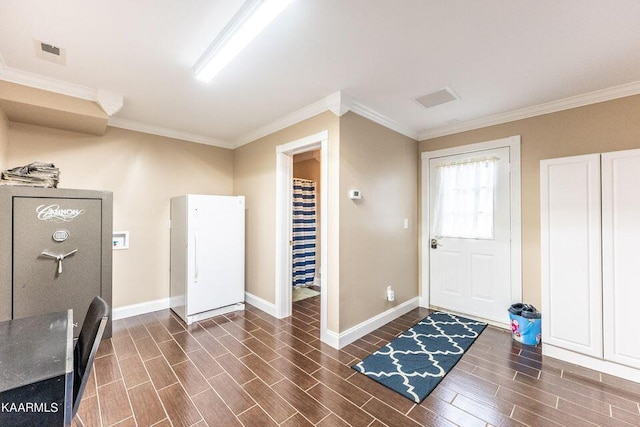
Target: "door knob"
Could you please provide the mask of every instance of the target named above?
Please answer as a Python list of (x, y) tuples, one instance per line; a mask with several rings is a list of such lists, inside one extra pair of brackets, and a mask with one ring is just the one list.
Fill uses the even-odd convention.
[(437, 249), (438, 246), (442, 246), (443, 245), (437, 242), (439, 241), (435, 238), (432, 238), (430, 241), (431, 250), (432, 249)]

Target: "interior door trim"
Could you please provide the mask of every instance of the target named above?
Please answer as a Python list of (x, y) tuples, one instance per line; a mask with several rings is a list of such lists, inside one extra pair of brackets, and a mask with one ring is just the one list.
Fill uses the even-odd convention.
[(500, 139), (421, 153), (421, 275), (420, 280), (421, 286), (420, 307), (430, 308), (429, 279), (430, 275), (429, 262), (429, 219), (429, 159), (458, 154), (472, 153), (478, 151), (506, 147), (510, 147), (510, 205), (511, 247), (510, 259), (511, 263), (511, 290), (513, 302), (522, 302), (522, 261), (521, 254), (522, 250), (521, 229), (521, 170), (520, 151), (521, 139), (520, 135)]

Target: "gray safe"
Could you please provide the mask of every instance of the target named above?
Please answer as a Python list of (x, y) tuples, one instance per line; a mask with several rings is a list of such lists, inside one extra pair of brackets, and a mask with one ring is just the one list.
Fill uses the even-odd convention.
[[(73, 309), (74, 337), (78, 336), (87, 310), (92, 299), (97, 295), (101, 295), (111, 307), (112, 300), (112, 192), (24, 187), (0, 186), (0, 321), (65, 310)], [(111, 337), (111, 312), (104, 337)]]

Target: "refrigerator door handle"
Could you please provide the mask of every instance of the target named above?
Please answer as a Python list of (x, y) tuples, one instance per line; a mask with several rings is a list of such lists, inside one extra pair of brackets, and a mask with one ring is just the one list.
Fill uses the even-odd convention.
[(197, 250), (198, 248), (198, 234), (196, 231), (194, 234), (194, 257), (195, 267), (194, 282), (196, 283), (198, 282), (199, 274), (198, 252)]

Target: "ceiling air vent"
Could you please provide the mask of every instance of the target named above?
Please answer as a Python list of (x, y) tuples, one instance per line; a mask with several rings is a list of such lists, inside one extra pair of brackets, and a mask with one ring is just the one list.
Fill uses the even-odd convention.
[(452, 101), (460, 99), (460, 98), (449, 86), (439, 90), (414, 99), (426, 108), (430, 108), (439, 105)]
[(59, 64), (64, 65), (66, 64), (66, 49), (47, 43), (38, 40), (34, 40), (36, 56), (40, 59)]
[(60, 56), (60, 48), (55, 46), (44, 43), (40, 43), (41, 49), (42, 51), (59, 56)]

